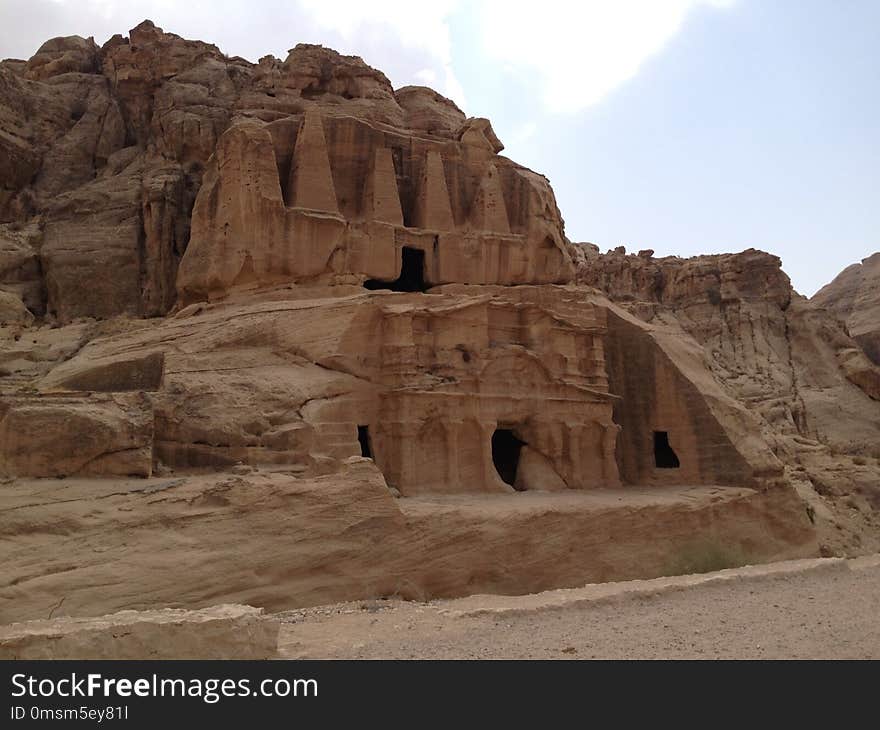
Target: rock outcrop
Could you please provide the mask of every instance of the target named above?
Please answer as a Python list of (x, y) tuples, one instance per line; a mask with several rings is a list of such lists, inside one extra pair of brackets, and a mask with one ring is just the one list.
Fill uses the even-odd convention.
[[(794, 292), (776, 257), (759, 251), (686, 259), (628, 255), (618, 251), (601, 254), (590, 246), (574, 245), (574, 257), (579, 261), (578, 281), (600, 289), (677, 349), (690, 347), (711, 373), (713, 383), (744, 410), (743, 429), (736, 443), (749, 440), (768, 445), (787, 475), (819, 514), (826, 551), (858, 551), (862, 545), (875, 546), (880, 476), (880, 371), (834, 318)], [(704, 381), (696, 372), (690, 380), (696, 385)], [(734, 419), (725, 416), (723, 423), (732, 424)]]
[(26, 64), (0, 64), (0, 284), (5, 292), (0, 317), (19, 322), (28, 317), (9, 294), (17, 294), (29, 312), (67, 322), (81, 317), (164, 316), (176, 303), (221, 295), (239, 284), (315, 280), (356, 283), (365, 279), (394, 280), (400, 275), (402, 248), (424, 255), (425, 283), (536, 283), (568, 281), (572, 271), (553, 195), (545, 179), (497, 155), (502, 147), (486, 119), (468, 119), (453, 103), (428, 89), (409, 87), (395, 92), (386, 77), (361, 61), (318, 46), (298, 45), (283, 62), (268, 55), (257, 64), (225, 56), (213, 45), (179, 38), (144, 21), (126, 37), (114, 36), (101, 48), (81, 37), (51, 39)]
[(32, 619), (93, 616), (129, 609), (141, 611), (161, 606), (210, 607), (219, 601), (250, 604), (271, 611), (371, 597), (397, 597), (415, 601), (482, 593), (519, 594), (609, 580), (669, 575), (709, 554), (717, 567), (783, 559), (816, 552), (815, 537), (802, 505), (783, 490), (764, 492), (741, 488), (642, 488), (471, 495), (430, 495), (395, 499), (373, 461), (355, 456), (328, 474), (310, 477), (288, 466), (132, 480), (19, 480), (14, 487), (0, 487), (6, 545), (0, 590), (0, 623)]
[(215, 659), (260, 660), (276, 658), (280, 624), (263, 614), (262, 610), (239, 605), (219, 605), (199, 610), (165, 609), (142, 611), (129, 610), (92, 618), (69, 618), (34, 620), (0, 627), (0, 660), (94, 660), (99, 659), (132, 660), (188, 659), (201, 660)]
[(5, 473), (32, 474), (43, 476), (94, 475), (125, 475), (148, 476), (152, 473), (153, 417), (148, 399), (138, 394), (118, 394), (85, 398), (73, 396), (54, 398), (30, 398), (26, 396), (7, 400), (0, 408), (0, 439)]
[[(0, 63), (0, 508), (10, 549), (0, 576), (0, 607), (5, 620), (98, 613), (174, 605), (198, 608), (229, 600), (277, 610), (312, 603), (392, 594), (422, 598), (490, 590), (511, 593), (673, 572), (684, 554), (721, 550), (729, 564), (867, 549), (879, 540), (877, 474), (880, 373), (834, 318), (794, 293), (776, 258), (756, 251), (681, 261), (569, 243), (549, 181), (508, 159), (488, 119), (468, 118), (453, 102), (422, 86), (398, 89), (359, 58), (300, 44), (284, 60), (228, 58), (213, 45), (179, 38), (146, 22), (98, 48), (91, 39), (54, 38), (29, 61)], [(187, 586), (168, 565), (186, 566)]]
[(880, 253), (875, 253), (858, 263), (846, 268), (830, 283), (817, 292), (811, 299), (812, 303), (827, 310), (844, 323), (851, 337), (858, 342), (871, 360), (880, 366)]

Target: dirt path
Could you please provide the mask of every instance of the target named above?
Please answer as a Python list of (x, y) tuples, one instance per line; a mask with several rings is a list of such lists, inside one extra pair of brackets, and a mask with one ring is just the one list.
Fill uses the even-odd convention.
[(283, 656), (319, 658), (801, 658), (880, 658), (880, 557), (852, 560), (803, 561), (696, 576), (612, 584), (520, 597), (487, 596), (424, 604), (378, 601), (329, 606), (282, 613), (281, 651)]

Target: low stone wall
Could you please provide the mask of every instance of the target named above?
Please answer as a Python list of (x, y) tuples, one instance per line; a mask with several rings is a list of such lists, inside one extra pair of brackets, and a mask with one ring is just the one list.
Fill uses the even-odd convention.
[(113, 659), (117, 660), (170, 659), (267, 659), (276, 657), (279, 623), (265, 616), (262, 609), (234, 604), (225, 604), (198, 610), (166, 609), (143, 611), (128, 610), (94, 618), (62, 618), (21, 622), (0, 627), (0, 659)]

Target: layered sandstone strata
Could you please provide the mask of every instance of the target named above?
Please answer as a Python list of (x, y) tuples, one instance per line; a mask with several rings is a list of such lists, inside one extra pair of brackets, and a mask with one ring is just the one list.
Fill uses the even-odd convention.
[(708, 563), (715, 568), (814, 554), (815, 535), (800, 500), (785, 490), (760, 491), (733, 487), (697, 487), (566, 490), (562, 493), (448, 494), (395, 498), (373, 461), (354, 456), (331, 473), (310, 477), (290, 467), (131, 480), (20, 480), (13, 486), (0, 486), (7, 546), (0, 585), (0, 623), (38, 618), (101, 615), (126, 609), (143, 610), (171, 605), (197, 609), (221, 602), (243, 603), (275, 611), (297, 607), (382, 596), (418, 600), (483, 593), (519, 594), (602, 581), (666, 575)]
[[(149, 457), (171, 468), (226, 467), (240, 461), (251, 465), (296, 464), (307, 470), (326, 469), (348, 456), (369, 455), (381, 468), (389, 484), (404, 493), (504, 491), (549, 486), (578, 489), (636, 484), (690, 484), (771, 485), (782, 475), (782, 464), (752, 432), (748, 413), (713, 382), (705, 363), (626, 312), (578, 287), (478, 287), (450, 284), (429, 294), (369, 292), (322, 299), (291, 300), (282, 292), (260, 302), (202, 304), (126, 332), (90, 340), (71, 358), (29, 382), (35, 391), (8, 392), (0, 418), (1, 448), (7, 474), (49, 476), (99, 473), (150, 474)], [(51, 460), (51, 445), (83, 431), (73, 420), (45, 420), (59, 408), (99, 414), (103, 403), (129, 404), (127, 427), (102, 432), (92, 422), (90, 448), (58, 447), (65, 459)], [(663, 432), (678, 462), (675, 468), (658, 467), (654, 438)], [(502, 462), (516, 468), (522, 458), (522, 469), (504, 483)], [(127, 462), (145, 447), (147, 462)], [(79, 453), (82, 465), (65, 457), (68, 451)], [(512, 438), (509, 452), (499, 441)]]
[[(428, 89), (409, 87), (395, 91), (385, 76), (354, 57), (345, 57), (319, 46), (297, 45), (283, 62), (268, 55), (257, 64), (225, 56), (213, 45), (181, 39), (145, 21), (124, 38), (116, 35), (102, 47), (78, 37), (52, 39), (26, 63), (5, 60), (0, 66), (0, 181), (0, 317), (13, 323), (29, 316), (12, 297), (16, 295), (33, 315), (47, 314), (64, 322), (80, 317), (166, 314), (180, 295), (183, 302), (221, 294), (246, 280), (356, 282), (369, 278), (392, 281), (401, 274), (403, 248), (424, 257), (425, 282), (514, 283), (565, 281), (572, 275), (561, 220), (546, 179), (496, 154), (502, 149), (487, 120), (466, 118), (454, 104)], [(206, 186), (193, 210), (203, 180)]]
[(68, 618), (33, 620), (0, 627), (0, 659), (58, 660), (108, 659), (121, 660), (170, 659), (217, 659), (262, 660), (277, 657), (279, 623), (262, 615), (262, 610), (239, 605), (219, 605), (199, 610), (166, 609), (142, 611), (129, 610), (93, 618)]
[[(655, 258), (648, 251), (633, 256), (619, 250), (601, 254), (590, 244), (575, 245), (579, 281), (598, 288), (679, 349), (688, 349), (707, 366), (715, 383), (728, 396), (748, 409), (748, 424), (741, 435), (768, 445), (788, 477), (808, 502), (827, 552), (876, 549), (880, 438), (880, 371), (834, 318), (793, 291), (777, 257), (758, 251), (683, 259), (675, 257)], [(694, 373), (692, 383), (703, 382), (704, 378)]]
[[(11, 545), (0, 592), (6, 618), (36, 618), (53, 609), (78, 615), (170, 605), (201, 607), (225, 600), (278, 609), (318, 602), (391, 594), (424, 598), (480, 591), (522, 592), (604, 579), (673, 573), (682, 553), (721, 550), (730, 564), (809, 555), (824, 551), (855, 552), (877, 540), (878, 372), (836, 320), (793, 293), (777, 259), (756, 251), (686, 260), (608, 254), (568, 242), (548, 180), (506, 158), (488, 120), (468, 118), (450, 101), (423, 87), (398, 88), (360, 59), (315, 46), (296, 45), (285, 60), (227, 58), (215, 46), (165, 33), (147, 21), (100, 47), (80, 37), (53, 39), (28, 61), (0, 63), (0, 473), (0, 503)], [(171, 565), (186, 566), (186, 588)]]

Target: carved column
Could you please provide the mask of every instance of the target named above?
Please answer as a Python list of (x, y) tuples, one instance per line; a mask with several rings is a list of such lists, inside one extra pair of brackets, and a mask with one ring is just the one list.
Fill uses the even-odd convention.
[(480, 437), (480, 447), (484, 489), (492, 489), (497, 483), (501, 481), (498, 475), (493, 462), (491, 440), (497, 425), (495, 421), (479, 421)]
[(589, 439), (590, 429), (583, 424), (573, 424), (568, 427), (569, 433), (569, 477), (567, 481), (570, 488), (583, 489), (587, 486), (587, 481), (584, 466), (584, 450), (590, 448)]
[(616, 459), (616, 442), (620, 427), (617, 423), (605, 424), (602, 436), (603, 466), (603, 474), (605, 486), (610, 487), (617, 487), (621, 485)]
[(419, 423), (407, 422), (398, 424), (398, 457), (400, 488), (402, 492), (417, 486), (419, 476), (417, 465), (415, 461), (416, 448), (420, 428)]
[(461, 484), (460, 469), (460, 435), (463, 423), (461, 420), (452, 420), (446, 422), (444, 426), (446, 434), (447, 457), (447, 479), (450, 487), (461, 489), (464, 485)]

